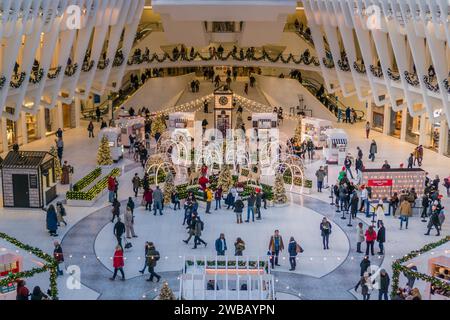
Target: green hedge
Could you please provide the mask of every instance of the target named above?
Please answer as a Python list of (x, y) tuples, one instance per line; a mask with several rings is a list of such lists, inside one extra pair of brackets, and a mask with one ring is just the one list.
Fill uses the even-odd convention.
[(95, 184), (92, 188), (85, 192), (77, 191), (70, 191), (66, 193), (66, 196), (67, 200), (81, 200), (90, 201), (92, 200), (100, 194), (106, 187), (107, 189), (108, 182), (108, 178), (111, 176), (115, 177), (119, 176), (121, 172), (119, 168), (114, 168), (110, 173)]
[(100, 167), (98, 167), (92, 171), (87, 175), (73, 185), (73, 191), (77, 192), (80, 191), (81, 191), (88, 186), (93, 182), (101, 175), (102, 171)]

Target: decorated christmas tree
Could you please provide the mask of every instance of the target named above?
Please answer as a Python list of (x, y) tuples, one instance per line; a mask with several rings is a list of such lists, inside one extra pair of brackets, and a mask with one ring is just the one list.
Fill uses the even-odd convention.
[(162, 116), (158, 116), (152, 123), (151, 130), (151, 134), (154, 138), (157, 133), (161, 134), (166, 130), (165, 117), (164, 115), (160, 115)]
[(56, 179), (58, 180), (61, 178), (62, 170), (60, 162), (57, 156), (57, 151), (55, 147), (53, 145), (50, 149), (49, 153), (54, 157), (55, 161), (55, 171)]
[(97, 156), (97, 164), (101, 166), (107, 166), (112, 164), (113, 162), (111, 155), (110, 150), (109, 142), (106, 136), (103, 136), (100, 143)]
[(288, 198), (287, 197), (284, 185), (283, 177), (281, 173), (277, 173), (275, 179), (275, 184), (273, 189), (274, 197), (274, 203), (277, 204), (283, 204), (287, 203)]
[(302, 141), (302, 118), (299, 118), (295, 131), (294, 136), (294, 142), (297, 143), (301, 143)]
[(176, 300), (176, 298), (172, 291), (167, 282), (164, 282), (159, 295), (158, 300)]
[(171, 203), (171, 199), (172, 191), (173, 193), (176, 189), (174, 185), (174, 179), (172, 174), (169, 170), (168, 172), (165, 180), (164, 191), (164, 203), (168, 204)]
[(221, 171), (218, 178), (218, 182), (217, 185), (221, 187), (222, 187), (223, 193), (226, 194), (227, 194), (229, 190), (232, 186), (233, 185), (233, 181), (231, 173), (227, 165), (224, 165), (224, 166)]

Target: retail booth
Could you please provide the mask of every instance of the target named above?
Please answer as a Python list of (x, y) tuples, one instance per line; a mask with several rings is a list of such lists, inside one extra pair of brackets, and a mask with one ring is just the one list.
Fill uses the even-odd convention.
[(343, 165), (346, 155), (347, 148), (348, 142), (348, 137), (346, 132), (342, 129), (329, 129), (324, 132), (326, 137), (325, 142), (323, 149), (323, 153), (325, 160), (327, 164), (336, 164)]
[[(4, 252), (0, 252), (0, 280), (10, 275), (14, 275), (15, 274), (23, 271), (23, 259), (20, 255), (6, 251), (2, 251)], [(5, 286), (0, 286), (0, 301), (5, 300), (16, 300), (17, 290), (17, 282), (12, 282)]]
[(118, 119), (117, 124), (118, 127), (121, 131), (121, 139), (123, 146), (127, 148), (130, 147), (129, 142), (129, 136), (134, 133), (138, 140), (145, 140), (145, 118), (138, 116), (133, 117), (122, 117)]
[(331, 121), (315, 118), (307, 117), (302, 118), (302, 140), (311, 139), (317, 148), (323, 148), (326, 143), (327, 136), (325, 132), (329, 129), (332, 129), (332, 125)]
[(119, 160), (123, 158), (123, 154), (124, 148), (122, 144), (122, 132), (120, 128), (115, 127), (111, 127), (109, 128), (105, 128), (100, 131), (98, 135), (99, 137), (99, 141), (101, 141), (104, 135), (105, 136), (106, 136), (108, 140), (110, 148), (111, 154), (111, 156), (114, 162), (118, 162)]
[(168, 127), (170, 132), (172, 133), (177, 130), (178, 131), (189, 133), (188, 135), (192, 137), (194, 136), (194, 131), (195, 113), (191, 112), (176, 112), (178, 113), (173, 113), (169, 114), (169, 125)]
[(57, 197), (55, 169), (55, 162), (57, 159), (47, 152), (41, 151), (10, 151), (1, 165), (2, 173), (2, 180), (3, 202), (4, 207), (29, 208), (42, 208)]
[[(450, 256), (440, 256), (428, 259), (428, 274), (433, 277), (437, 278), (443, 282), (450, 283)], [(450, 300), (450, 292), (442, 290), (436, 289), (431, 283), (427, 283), (427, 292), (428, 300)]]
[(393, 168), (388, 170), (380, 169), (366, 169), (362, 170), (362, 184), (364, 184), (372, 189), (372, 199), (382, 199), (389, 198), (396, 191), (399, 195), (402, 190), (409, 190), (414, 187), (418, 197), (423, 196), (425, 185), (426, 172), (419, 168), (408, 169), (402, 168)]

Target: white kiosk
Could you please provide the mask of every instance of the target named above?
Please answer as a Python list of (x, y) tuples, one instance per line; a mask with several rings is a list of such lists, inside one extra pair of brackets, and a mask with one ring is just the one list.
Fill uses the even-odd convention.
[[(8, 275), (18, 273), (23, 271), (23, 259), (20, 255), (6, 251), (0, 252), (0, 280), (5, 279)], [(14, 281), (5, 286), (0, 286), (0, 300), (15, 300), (17, 295), (16, 290), (16, 284)]]
[(173, 113), (169, 114), (169, 131), (172, 133), (177, 130), (178, 131), (187, 131), (192, 138), (194, 135), (194, 129), (195, 113), (191, 112), (176, 112), (178, 113)]
[(127, 148), (130, 147), (129, 142), (129, 137), (133, 132), (138, 140), (145, 140), (145, 118), (138, 116), (134, 117), (123, 117), (119, 118), (117, 125), (121, 132), (121, 139), (123, 146)]
[(316, 147), (321, 148), (325, 147), (327, 137), (325, 133), (328, 129), (332, 129), (332, 125), (331, 121), (315, 118), (307, 117), (302, 118), (302, 140), (311, 139)]
[(343, 165), (346, 155), (347, 146), (348, 142), (348, 138), (346, 132), (342, 129), (329, 129), (325, 131), (326, 138), (326, 142), (323, 150), (323, 154), (327, 164), (336, 164)]
[(104, 137), (102, 136), (106, 136), (109, 142), (110, 149), (111, 153), (111, 156), (114, 162), (118, 162), (122, 157), (123, 159), (123, 147), (121, 139), (122, 134), (121, 133), (121, 129), (116, 127), (111, 127), (113, 128), (105, 128), (100, 131), (98, 137), (99, 135), (99, 142)]

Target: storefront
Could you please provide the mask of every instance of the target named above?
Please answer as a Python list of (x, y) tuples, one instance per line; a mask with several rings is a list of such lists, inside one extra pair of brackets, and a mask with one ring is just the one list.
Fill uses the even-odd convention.
[(371, 120), (372, 129), (379, 132), (383, 132), (384, 124), (384, 106), (379, 107), (372, 103), (372, 122)]
[(396, 111), (391, 110), (391, 116), (390, 129), (389, 134), (394, 137), (399, 138), (400, 138), (401, 133), (402, 115), (402, 111), (394, 112)]
[(32, 115), (27, 113), (25, 117), (26, 126), (28, 142), (31, 142), (36, 140), (39, 138), (38, 135), (38, 124), (37, 117), (36, 115)]
[(440, 122), (435, 122), (437, 123), (431, 124), (431, 128), (430, 133), (431, 139), (429, 148), (434, 151), (438, 151), (439, 147), (440, 133)]
[(420, 125), (421, 117), (419, 116), (412, 117), (408, 111), (407, 116), (406, 139), (406, 141), (410, 142), (410, 143), (418, 145), (419, 143), (420, 129)]

